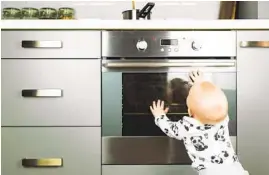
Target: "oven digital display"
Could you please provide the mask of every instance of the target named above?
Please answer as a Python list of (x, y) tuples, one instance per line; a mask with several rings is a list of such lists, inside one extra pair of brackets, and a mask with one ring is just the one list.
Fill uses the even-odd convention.
[(178, 45), (178, 40), (176, 39), (161, 39), (161, 46), (165, 46), (174, 45)]

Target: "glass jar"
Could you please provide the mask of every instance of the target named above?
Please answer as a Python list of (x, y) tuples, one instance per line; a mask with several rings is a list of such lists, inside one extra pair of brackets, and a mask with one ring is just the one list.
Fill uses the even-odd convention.
[(63, 7), (61, 8), (59, 8), (58, 13), (58, 19), (75, 19), (75, 10), (73, 8)]
[(22, 18), (23, 19), (38, 19), (39, 17), (39, 10), (35, 8), (22, 8), (22, 16), (21, 14)]
[(2, 19), (20, 19), (21, 17), (21, 10), (17, 8), (3, 8), (2, 13)]
[(53, 8), (45, 7), (47, 8), (42, 8), (40, 9), (39, 18), (42, 19), (57, 19), (57, 10)]

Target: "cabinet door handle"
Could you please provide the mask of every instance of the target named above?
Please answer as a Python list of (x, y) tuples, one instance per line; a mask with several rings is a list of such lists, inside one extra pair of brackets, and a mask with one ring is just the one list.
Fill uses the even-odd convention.
[(47, 158), (35, 159), (31, 159), (26, 158), (22, 159), (22, 166), (26, 168), (43, 167), (62, 167), (63, 165), (63, 159), (61, 158)]
[(22, 90), (22, 96), (25, 97), (62, 97), (63, 95), (63, 90), (59, 89), (24, 89), (26, 90)]
[(22, 47), (25, 48), (62, 48), (63, 46), (62, 41), (41, 41), (27, 40), (23, 40), (21, 44)]
[(240, 43), (240, 47), (243, 48), (269, 48), (269, 41), (241, 41)]

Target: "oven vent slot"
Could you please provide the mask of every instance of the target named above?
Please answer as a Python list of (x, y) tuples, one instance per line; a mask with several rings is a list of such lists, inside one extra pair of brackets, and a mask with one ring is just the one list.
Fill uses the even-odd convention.
[(235, 57), (104, 57), (101, 59), (106, 60), (154, 60), (152, 59), (157, 60), (234, 60), (237, 58)]

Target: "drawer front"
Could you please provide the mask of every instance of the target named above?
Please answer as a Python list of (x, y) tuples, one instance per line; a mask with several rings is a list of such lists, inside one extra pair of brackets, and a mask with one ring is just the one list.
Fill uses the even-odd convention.
[(1, 57), (4, 58), (101, 58), (101, 32), (99, 31), (1, 31), (2, 36), (1, 45), (2, 52)]
[[(101, 175), (101, 158), (100, 154), (101, 144), (101, 129), (98, 127), (42, 127), (39, 128), (29, 127), (18, 128), (20, 127), (2, 127), (2, 155), (1, 159), (2, 163), (2, 175), (70, 175), (87, 175), (91, 174), (96, 175)], [(62, 159), (62, 163), (58, 160)]]
[(2, 126), (101, 126), (101, 75), (100, 60), (20, 60), (6, 59), (2, 61), (2, 86), (1, 90), (2, 96)]

